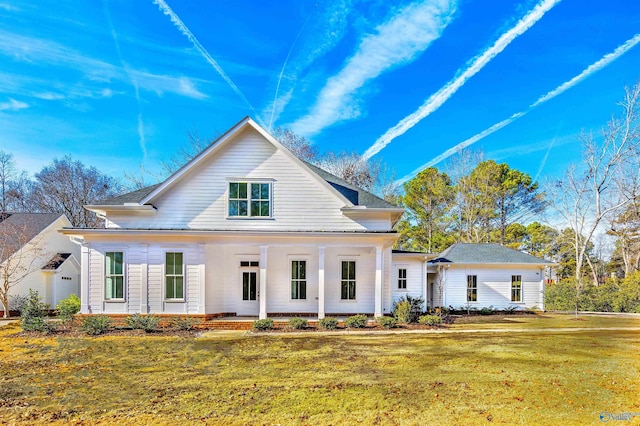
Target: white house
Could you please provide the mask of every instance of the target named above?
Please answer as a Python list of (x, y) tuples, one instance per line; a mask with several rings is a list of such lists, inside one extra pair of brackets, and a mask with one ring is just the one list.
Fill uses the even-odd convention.
[(105, 218), (105, 229), (66, 228), (60, 231), (82, 245), (81, 312), (113, 314), (147, 313), (166, 314), (258, 316), (262, 318), (275, 314), (324, 316), (363, 313), (379, 316), (391, 312), (392, 247), (398, 235), (391, 228), (403, 213), (402, 209), (298, 159), (250, 118), (245, 118), (172, 176), (160, 184), (86, 207)]
[[(250, 118), (246, 117), (164, 182), (86, 207), (105, 219), (105, 229), (66, 228), (60, 231), (82, 246), (81, 313), (127, 314), (138, 313), (202, 315), (206, 317), (235, 315), (265, 318), (277, 315), (341, 316), (358, 313), (378, 316), (390, 313), (394, 302), (404, 295), (423, 297), (426, 305), (457, 303), (465, 300), (458, 298), (456, 281), (448, 280), (447, 296), (433, 300), (434, 282), (439, 263), (429, 263), (436, 255), (391, 251), (398, 235), (392, 229), (404, 210), (297, 158)], [(489, 302), (500, 305), (481, 288), (477, 303)], [(493, 264), (487, 270), (504, 268)], [(529, 302), (528, 290), (524, 302)]]
[(497, 244), (471, 244), (459, 243), (453, 245), (429, 261), (428, 286), (427, 292), (430, 306), (451, 306), (455, 308), (468, 307), (475, 308), (492, 307), (496, 309), (514, 308), (519, 309), (536, 308), (544, 311), (545, 269), (553, 265), (553, 263)]
[[(5, 213), (0, 215), (0, 286), (4, 281), (4, 277), (8, 279), (10, 287), (9, 295), (28, 295), (30, 289), (37, 291), (45, 303), (53, 307), (72, 293), (78, 295), (80, 288), (80, 247), (58, 232), (60, 228), (72, 226), (70, 222), (64, 215), (56, 213)], [(0, 311), (4, 308), (0, 304)]]

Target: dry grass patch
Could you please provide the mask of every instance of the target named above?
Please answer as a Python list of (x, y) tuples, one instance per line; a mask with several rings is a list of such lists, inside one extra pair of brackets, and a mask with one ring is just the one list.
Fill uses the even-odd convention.
[(65, 424), (69, 422), (147, 424), (170, 424), (202, 421), (212, 424), (474, 424), (492, 422), (508, 424), (579, 424), (599, 422), (598, 412), (640, 412), (640, 359), (637, 352), (640, 333), (633, 331), (596, 331), (563, 333), (439, 334), (249, 335), (241, 333), (220, 333), (211, 338), (169, 337), (156, 335), (95, 337), (11, 337), (19, 328), (0, 328), (0, 423)]

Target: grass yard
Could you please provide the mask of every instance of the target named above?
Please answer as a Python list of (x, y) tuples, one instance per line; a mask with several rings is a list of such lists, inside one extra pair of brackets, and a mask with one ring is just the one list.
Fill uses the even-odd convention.
[[(548, 331), (425, 334), (405, 333), (348, 333), (338, 334), (305, 333), (248, 335), (236, 332), (210, 332), (203, 339), (154, 335), (87, 338), (57, 337), (10, 337), (20, 329), (12, 325), (0, 328), (0, 423), (57, 424), (171, 424), (194, 423), (219, 424), (463, 424), (599, 424), (599, 413), (640, 412), (640, 330), (554, 332)], [(500, 327), (540, 329), (551, 323), (571, 320), (565, 316), (526, 316), (526, 323), (502, 323)], [(600, 322), (585, 318), (578, 327), (617, 327), (620, 323), (606, 318)], [(640, 319), (625, 319), (624, 326), (640, 327)], [(640, 416), (635, 418), (615, 424), (640, 424)], [(479, 328), (478, 323), (455, 327)]]

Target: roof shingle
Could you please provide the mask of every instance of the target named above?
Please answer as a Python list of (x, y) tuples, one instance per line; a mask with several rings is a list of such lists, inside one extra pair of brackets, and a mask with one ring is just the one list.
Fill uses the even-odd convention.
[(554, 263), (549, 261), (515, 250), (497, 244), (485, 243), (456, 243), (445, 250), (430, 262), (435, 263), (440, 263), (449, 262), (453, 263), (474, 264), (533, 264), (546, 265)]

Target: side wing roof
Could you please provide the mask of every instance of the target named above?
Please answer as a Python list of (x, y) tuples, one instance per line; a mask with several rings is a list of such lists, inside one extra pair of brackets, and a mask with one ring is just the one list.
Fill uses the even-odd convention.
[(543, 259), (512, 249), (497, 244), (489, 243), (456, 243), (448, 248), (438, 255), (436, 259), (429, 261), (432, 263), (485, 264), (517, 264), (521, 265), (526, 264), (540, 265), (541, 266), (555, 264), (553, 262)]

